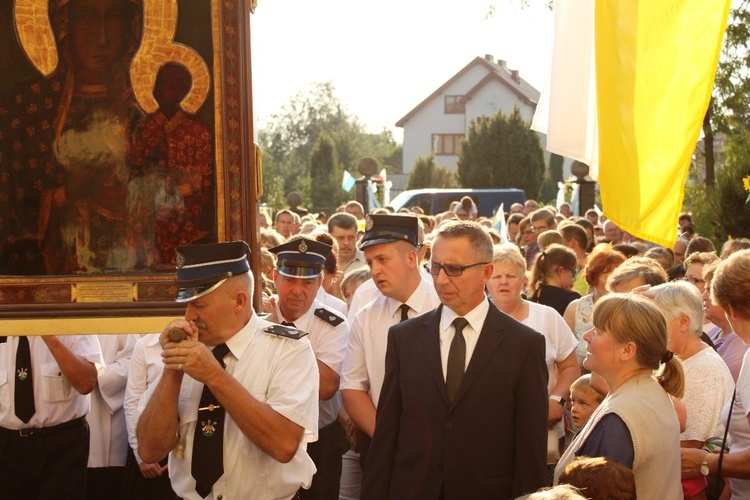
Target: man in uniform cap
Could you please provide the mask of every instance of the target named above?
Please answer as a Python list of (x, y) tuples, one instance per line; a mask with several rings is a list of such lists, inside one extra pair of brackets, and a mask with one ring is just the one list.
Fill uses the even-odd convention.
[[(302, 488), (309, 487), (315, 468), (305, 449), (306, 443), (316, 439), (318, 414), (317, 397), (319, 383), (316, 363), (309, 341), (295, 329), (280, 326), (261, 319), (253, 311), (253, 277), (247, 260), (248, 246), (242, 241), (181, 247), (177, 248), (177, 301), (186, 304), (185, 319), (171, 321), (160, 335), (165, 367), (160, 380), (149, 387), (140, 404), (141, 415), (137, 427), (138, 453), (145, 462), (156, 463), (170, 452), (169, 473), (175, 493), (183, 499), (215, 498), (239, 498), (290, 499)], [(179, 340), (177, 333), (187, 334), (187, 339)]]
[(310, 490), (300, 491), (300, 498), (308, 498), (338, 500), (342, 463), (342, 456), (350, 447), (344, 430), (337, 418), (342, 406), (339, 390), (340, 378), (349, 332), (348, 324), (342, 314), (318, 301), (316, 295), (322, 283), (322, 275), (326, 261), (332, 250), (331, 246), (322, 242), (302, 237), (295, 237), (291, 241), (270, 249), (277, 257), (277, 265), (273, 275), (274, 282), (278, 295), (273, 298), (274, 307), (271, 313), (273, 318), (282, 324), (292, 326), (309, 334), (309, 339), (316, 357), (320, 379), (319, 406), (319, 440), (309, 444), (307, 450), (317, 469)]
[[(341, 389), (345, 408), (350, 418), (370, 438), (375, 430), (376, 409), (384, 375), (388, 330), (392, 325), (432, 310), (440, 304), (432, 285), (421, 276), (419, 268), (418, 218), (412, 215), (382, 215), (366, 216), (366, 231), (361, 240), (360, 247), (370, 268), (373, 281), (380, 292), (376, 298), (354, 315), (345, 359)], [(361, 453), (366, 454), (366, 444)]]

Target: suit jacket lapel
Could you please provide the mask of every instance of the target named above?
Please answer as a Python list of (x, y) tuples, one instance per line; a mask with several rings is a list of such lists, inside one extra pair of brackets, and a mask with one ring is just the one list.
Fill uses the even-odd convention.
[(468, 366), (459, 386), (453, 406), (458, 403), (481, 372), (492, 357), (504, 338), (502, 333), (503, 327), (502, 318), (498, 317), (502, 314), (497, 310), (494, 305), (490, 304), (489, 310)]
[(437, 309), (426, 315), (423, 324), (423, 328), (420, 334), (422, 343), (427, 361), (427, 367), (432, 374), (438, 390), (447, 405), (449, 402), (442, 368), (439, 331), (441, 314), (443, 305), (440, 305)]

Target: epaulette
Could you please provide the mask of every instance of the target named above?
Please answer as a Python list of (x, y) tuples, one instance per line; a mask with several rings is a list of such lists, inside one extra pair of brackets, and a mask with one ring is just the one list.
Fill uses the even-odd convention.
[(293, 327), (276, 324), (272, 324), (271, 326), (267, 327), (264, 331), (278, 336), (283, 337), (289, 338), (297, 340), (309, 334), (308, 333)]
[(333, 312), (325, 308), (319, 308), (315, 310), (314, 315), (326, 322), (335, 327), (341, 324), (345, 320)]

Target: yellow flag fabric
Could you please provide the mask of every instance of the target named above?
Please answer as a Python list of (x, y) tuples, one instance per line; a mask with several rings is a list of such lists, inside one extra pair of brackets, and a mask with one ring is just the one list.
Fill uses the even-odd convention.
[(709, 101), (731, 0), (596, 0), (595, 5), (595, 42), (599, 162), (599, 180), (604, 214), (621, 228), (640, 238), (670, 247), (675, 243), (677, 224), (690, 163)]

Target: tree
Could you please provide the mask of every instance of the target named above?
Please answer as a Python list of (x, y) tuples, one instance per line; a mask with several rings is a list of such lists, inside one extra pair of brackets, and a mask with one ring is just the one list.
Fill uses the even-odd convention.
[(746, 203), (748, 195), (743, 186), (743, 178), (750, 176), (750, 130), (746, 129), (734, 131), (731, 141), (728, 145), (727, 157), (724, 166), (717, 172), (716, 187), (709, 200), (715, 214), (715, 231), (714, 238), (720, 243), (731, 237), (750, 237), (750, 208)]
[(311, 165), (310, 170), (311, 178), (316, 181), (312, 183), (311, 190), (312, 203), (314, 207), (336, 207), (342, 203), (346, 194), (341, 187), (343, 173), (333, 141), (328, 135), (322, 134), (319, 138), (311, 157)]
[(564, 158), (561, 156), (551, 152), (547, 174), (543, 182), (539, 198), (546, 203), (550, 202), (552, 200), (556, 201), (558, 190), (558, 183), (563, 181), (563, 168)]
[(491, 118), (483, 117), (471, 121), (467, 138), (462, 143), (458, 159), (458, 174), (461, 186), (468, 188), (519, 188), (524, 190), (527, 197), (534, 198), (538, 196), (545, 169), (544, 158), (538, 135), (529, 129), (529, 123), (523, 121), (517, 106), (509, 117), (501, 111)]
[(432, 154), (427, 157), (418, 157), (412, 170), (411, 170), (406, 190), (426, 188), (452, 188), (457, 187), (457, 182), (456, 175), (450, 171), (447, 167), (441, 167), (436, 165)]
[(392, 159), (401, 157), (397, 153), (400, 147), (387, 129), (378, 134), (369, 134), (354, 116), (350, 115), (335, 95), (335, 90), (331, 82), (313, 84), (309, 89), (299, 92), (283, 106), (280, 112), (271, 116), (264, 127), (259, 130), (258, 139), (264, 154), (264, 201), (276, 207), (284, 206), (287, 192), (298, 191), (303, 196), (304, 204), (311, 201), (312, 185), (318, 181), (311, 176), (311, 161), (313, 150), (318, 144), (319, 138), (325, 134), (330, 138), (341, 166), (357, 177), (356, 166), (362, 156), (377, 157), (389, 172), (400, 171), (400, 165), (392, 165)]

